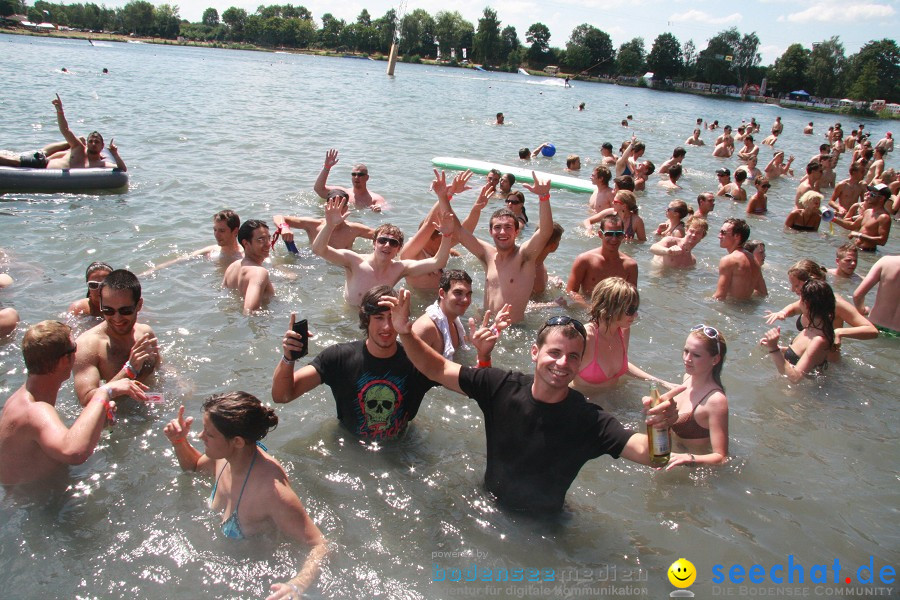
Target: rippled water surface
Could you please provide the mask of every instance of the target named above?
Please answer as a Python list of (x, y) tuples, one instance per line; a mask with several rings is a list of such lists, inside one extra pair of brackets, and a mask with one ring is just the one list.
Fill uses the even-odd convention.
[[(672, 591), (664, 570), (682, 555), (700, 571), (693, 589), (699, 598), (712, 595), (711, 566), (784, 563), (790, 553), (803, 563), (898, 564), (897, 340), (847, 341), (844, 359), (818, 380), (788, 385), (756, 344), (765, 329), (764, 314), (794, 300), (784, 272), (796, 259), (809, 257), (831, 267), (842, 232), (796, 235), (781, 230), (797, 181), (778, 180), (771, 189), (769, 217), (751, 217), (752, 236), (767, 243), (768, 301), (727, 305), (710, 301), (721, 251), (714, 235), (724, 218), (743, 214), (743, 207), (719, 200), (709, 235), (696, 250), (699, 266), (691, 272), (661, 273), (650, 264), (649, 244), (627, 247), (640, 264), (641, 313), (632, 333), (631, 361), (671, 381), (681, 376), (680, 350), (689, 327), (699, 321), (717, 326), (730, 340), (724, 376), (731, 408), (731, 462), (722, 468), (658, 472), (605, 457), (586, 465), (568, 494), (568, 511), (547, 521), (501, 512), (481, 490), (485, 444), (480, 412), (473, 402), (443, 390), (431, 391), (403, 441), (378, 445), (360, 443), (338, 425), (330, 392), (324, 386), (277, 410), (282, 423), (265, 441), (287, 470), (300, 497), (334, 548), (311, 598), (445, 598), (465, 593), (485, 595), (495, 587), (432, 582), (445, 569), (472, 567), (556, 569), (557, 582), (572, 569), (592, 570), (563, 591), (501, 590), (500, 596), (558, 597), (627, 588), (633, 597), (660, 598)], [(804, 165), (821, 139), (799, 133), (809, 119), (822, 132), (835, 117), (764, 106), (576, 82), (573, 90), (539, 78), (400, 64), (390, 79), (382, 62), (148, 45), (0, 36), (0, 147), (24, 152), (58, 139), (51, 99), (59, 92), (76, 134), (96, 129), (115, 140), (130, 169), (131, 187), (126, 195), (0, 195), (0, 225), (14, 286), (0, 293), (1, 306), (14, 306), (26, 325), (58, 316), (83, 292), (83, 268), (95, 259), (137, 271), (212, 242), (210, 218), (223, 208), (270, 221), (273, 214), (322, 215), (312, 186), (329, 146), (342, 153), (330, 183), (348, 185), (351, 164), (366, 162), (371, 186), (393, 205), (384, 215), (354, 214), (371, 226), (389, 219), (411, 234), (430, 206), (431, 157), (448, 154), (517, 165), (517, 148), (553, 141), (558, 156), (535, 161), (537, 169), (560, 174), (567, 154), (581, 154), (586, 178), (605, 140), (617, 145), (633, 131), (618, 124), (628, 113), (657, 167), (689, 136), (697, 116), (734, 124), (754, 116), (766, 128), (779, 114), (787, 125), (780, 143)], [(278, 248), (272, 273), (278, 296), (263, 313), (244, 318), (238, 298), (219, 288), (221, 271), (209, 262), (182, 263), (145, 280), (142, 316), (156, 331), (168, 366), (156, 387), (167, 397), (160, 407), (121, 406), (121, 424), (102, 439), (99, 450), (47, 499), (9, 493), (0, 497), (0, 580), (5, 598), (244, 598), (264, 596), (269, 584), (296, 572), (306, 548), (269, 536), (238, 543), (223, 540), (204, 501), (211, 483), (180, 472), (161, 429), (182, 402), (197, 417), (202, 399), (213, 392), (241, 388), (266, 400), (289, 312), (298, 309), (317, 334), (313, 350), (360, 337), (354, 314), (341, 303), (342, 273), (303, 249), (297, 258)], [(574, 257), (598, 244), (579, 230), (588, 197), (565, 191), (553, 194), (554, 218), (567, 229), (561, 247), (547, 262), (550, 273), (566, 279)], [(493, 364), (528, 371), (530, 339), (547, 312), (535, 312), (503, 339)], [(682, 198), (689, 202), (716, 183), (712, 172), (723, 163), (704, 150), (688, 150)], [(0, 347), (0, 394), (4, 399), (23, 383), (21, 329)], [(631, 380), (596, 401), (635, 427), (644, 384)], [(670, 196), (654, 187), (639, 199), (649, 230), (661, 221)], [(482, 299), (483, 275), (477, 261), (465, 253), (451, 262), (474, 273), (476, 304)], [(60, 392), (58, 408), (69, 422), (78, 414), (70, 382)], [(899, 123), (872, 122), (876, 139)], [(497, 111), (506, 112), (506, 126), (491, 126)], [(860, 273), (878, 257), (862, 254)], [(848, 297), (854, 286), (837, 284), (835, 290)], [(897, 231), (885, 251), (898, 252)], [(454, 200), (467, 207), (473, 192)]]

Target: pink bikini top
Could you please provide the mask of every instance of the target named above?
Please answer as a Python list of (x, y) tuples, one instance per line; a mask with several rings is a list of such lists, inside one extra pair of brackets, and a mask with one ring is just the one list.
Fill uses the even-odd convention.
[[(579, 377), (586, 382), (590, 384), (601, 384), (619, 377), (628, 372), (628, 363), (627, 350), (623, 352), (622, 366), (618, 372), (608, 377), (598, 362), (598, 358), (600, 350), (599, 345), (599, 334), (595, 338), (595, 343), (593, 360), (583, 369), (579, 373)], [(624, 335), (623, 330), (619, 327), (618, 332), (624, 350), (625, 346)]]

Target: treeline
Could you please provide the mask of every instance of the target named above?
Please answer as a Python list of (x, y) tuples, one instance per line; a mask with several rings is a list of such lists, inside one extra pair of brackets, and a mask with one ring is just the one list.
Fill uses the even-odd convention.
[(683, 43), (670, 33), (658, 35), (647, 52), (644, 39), (638, 36), (614, 49), (610, 35), (587, 22), (573, 29), (564, 48), (550, 46), (551, 31), (544, 23), (533, 23), (524, 34), (524, 44), (514, 26), (503, 26), (496, 11), (487, 6), (477, 24), (465, 20), (458, 11), (441, 11), (433, 15), (420, 8), (399, 17), (394, 9), (375, 19), (364, 8), (352, 23), (325, 13), (318, 26), (309, 10), (302, 6), (284, 5), (259, 6), (254, 14), (232, 6), (220, 15), (215, 8), (207, 8), (198, 24), (180, 19), (177, 5), (154, 6), (145, 0), (133, 0), (121, 8), (111, 9), (93, 4), (54, 4), (38, 0), (30, 8), (21, 0), (0, 0), (0, 15), (25, 14), (34, 22), (47, 21), (75, 28), (112, 31), (173, 39), (179, 35), (191, 40), (227, 43), (248, 43), (262, 46), (387, 54), (395, 37), (404, 60), (413, 61), (439, 57), (454, 62), (466, 58), (474, 62), (511, 71), (523, 66), (539, 69), (552, 64), (574, 75), (636, 77), (650, 70), (656, 80), (687, 80), (719, 85), (759, 84), (767, 77), (769, 96), (803, 89), (815, 96), (900, 102), (900, 49), (894, 39), (873, 40), (848, 58), (837, 36), (807, 48), (794, 43), (772, 66), (762, 66), (757, 33), (742, 33), (732, 27), (712, 37), (701, 51), (691, 39)]

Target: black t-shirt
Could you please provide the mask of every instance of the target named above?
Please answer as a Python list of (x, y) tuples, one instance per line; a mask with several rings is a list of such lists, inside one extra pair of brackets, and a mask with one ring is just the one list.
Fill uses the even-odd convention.
[(382, 359), (372, 356), (365, 346), (365, 341), (356, 341), (329, 346), (310, 363), (318, 372), (322, 381), (330, 387), (336, 402), (337, 416), (348, 429), (360, 437), (376, 439), (393, 438), (403, 432), (408, 422), (415, 417), (426, 392), (437, 384), (428, 379), (413, 366), (401, 345), (397, 343), (397, 352), (389, 358)]
[(605, 453), (617, 458), (634, 432), (627, 430), (611, 415), (595, 404), (588, 403), (581, 393), (571, 389), (565, 400), (559, 403), (539, 402), (530, 394), (534, 376), (499, 369), (463, 367), (460, 372), (459, 385), (464, 393), (477, 401), (484, 414), (487, 445), (486, 487), (504, 505), (518, 509), (550, 511), (560, 511), (568, 489), (584, 463)]

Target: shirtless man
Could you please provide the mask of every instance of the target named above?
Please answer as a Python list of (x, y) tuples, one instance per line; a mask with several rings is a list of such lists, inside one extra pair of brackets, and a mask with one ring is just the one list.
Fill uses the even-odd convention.
[(667, 236), (651, 246), (650, 252), (655, 255), (661, 257), (662, 266), (676, 268), (690, 268), (696, 264), (696, 260), (691, 251), (706, 235), (708, 231), (708, 223), (704, 218), (695, 217), (690, 220), (684, 237)]
[(700, 138), (701, 130), (699, 129), (694, 129), (692, 136), (687, 139), (684, 143), (686, 145), (691, 145), (699, 147), (705, 145), (705, 142)]
[(601, 247), (581, 254), (575, 259), (569, 277), (566, 289), (572, 300), (586, 307), (589, 306), (589, 299), (596, 284), (608, 277), (618, 276), (637, 286), (638, 266), (635, 260), (618, 250), (624, 238), (623, 221), (614, 213), (603, 218), (601, 222)]
[(734, 151), (734, 145), (733, 141), (729, 135), (728, 139), (716, 145), (712, 154), (712, 156), (716, 157), (727, 158), (731, 157)]
[[(471, 341), (461, 320), (472, 301), (471, 277), (464, 270), (450, 269), (442, 274), (437, 301), (427, 307), (425, 313), (414, 322), (413, 329), (417, 335), (436, 351), (448, 359), (453, 359), (457, 349), (468, 349), (466, 342)], [(492, 327), (497, 334), (509, 325), (508, 304), (496, 318)], [(490, 366), (490, 357), (479, 357), (479, 366)], [(474, 334), (476, 320), (469, 318), (470, 333)], [(490, 316), (489, 310), (485, 315), (484, 326), (487, 326)]]
[(846, 229), (852, 230), (848, 237), (854, 241), (860, 250), (874, 252), (879, 245), (886, 245), (891, 225), (891, 216), (885, 209), (885, 203), (891, 198), (890, 189), (884, 184), (876, 184), (867, 188), (861, 213), (854, 218), (834, 217), (833, 222)]
[(655, 169), (655, 165), (649, 159), (636, 164), (634, 178), (634, 189), (637, 191), (642, 191), (646, 189), (646, 182)]
[[(853, 301), (860, 313), (866, 316), (885, 337), (900, 337), (900, 256), (893, 255), (880, 258), (870, 270), (853, 294)], [(870, 309), (865, 304), (865, 296), (877, 283), (878, 289), (874, 304)]]
[(611, 178), (611, 171), (605, 166), (599, 165), (592, 170), (591, 179), (596, 188), (593, 192), (590, 199), (589, 204), (590, 209), (595, 213), (607, 208), (611, 208), (614, 195), (614, 190), (608, 186)]
[(723, 132), (715, 141), (715, 146), (726, 144), (734, 146), (734, 139), (732, 135), (732, 129), (730, 125), (726, 125), (723, 130)]
[(731, 189), (731, 171), (727, 168), (723, 167), (718, 169), (717, 169), (715, 173), (718, 180), (719, 187), (715, 195), (718, 197), (729, 196)]
[(677, 164), (677, 165), (681, 165), (686, 155), (686, 150), (680, 146), (674, 149), (673, 152), (672, 157), (663, 163), (659, 169), (659, 174), (663, 176), (668, 174), (670, 168)]
[(892, 152), (894, 148), (894, 142), (891, 132), (886, 132), (885, 137), (883, 138), (876, 144), (876, 148), (882, 148), (885, 154)]
[(793, 176), (793, 171), (791, 167), (794, 160), (794, 156), (790, 155), (786, 164), (784, 161), (784, 152), (780, 151), (776, 151), (773, 157), (764, 170), (765, 174), (770, 180), (770, 181), (782, 176), (787, 175)]
[(855, 272), (858, 262), (858, 250), (856, 246), (853, 242), (848, 242), (843, 244), (836, 249), (835, 268), (827, 270), (828, 274), (837, 279), (862, 280)]
[(221, 265), (229, 265), (243, 257), (243, 251), (237, 240), (238, 230), (240, 226), (240, 218), (233, 210), (227, 209), (215, 214), (213, 218), (213, 234), (217, 244), (207, 246), (184, 256), (161, 263), (141, 273), (140, 277), (148, 276), (154, 272), (173, 265), (199, 256), (216, 261)]
[(854, 150), (856, 145), (858, 141), (858, 130), (852, 130), (850, 134), (844, 140), (845, 150), (849, 151)]
[(813, 134), (813, 121), (809, 122), (807, 126), (804, 127), (803, 132), (803, 133), (808, 135)]
[(754, 139), (752, 135), (747, 135), (743, 138), (744, 146), (738, 153), (738, 157), (742, 160), (748, 160), (752, 157), (756, 158), (759, 152), (759, 147), (753, 143)]
[[(61, 100), (57, 94), (52, 103), (56, 108), (58, 126), (61, 133), (66, 140), (68, 149), (59, 151), (47, 157), (43, 152), (37, 152), (32, 155), (25, 155), (18, 157), (0, 156), (0, 165), (5, 166), (56, 169), (91, 168), (116, 168), (122, 171), (127, 171), (127, 167), (119, 155), (117, 147), (112, 139), (108, 149), (116, 163), (107, 162), (102, 155), (104, 144), (102, 136), (96, 131), (89, 134), (86, 141), (83, 141), (72, 132), (65, 116)], [(61, 144), (56, 148), (64, 148)], [(48, 145), (47, 150), (54, 147)]]
[(613, 153), (613, 145), (609, 142), (604, 142), (602, 145), (600, 150), (601, 154), (601, 164), (607, 167), (611, 167), (616, 165), (617, 157)]
[(571, 172), (576, 172), (580, 171), (581, 167), (581, 161), (579, 155), (572, 154), (567, 157), (566, 164), (566, 171)]
[[(120, 268), (107, 275), (100, 287), (101, 310), (104, 321), (80, 335), (77, 339), (74, 369), (74, 388), (80, 403), (85, 407), (103, 381), (108, 384), (124, 379), (136, 380), (144, 384), (150, 380), (161, 363), (161, 358), (156, 337), (152, 329), (147, 325), (137, 323), (137, 318), (143, 304), (140, 282), (134, 274)], [(112, 397), (129, 394), (126, 390), (115, 388)]]
[(716, 290), (713, 296), (715, 300), (723, 301), (729, 298), (736, 300), (749, 300), (755, 291), (762, 296), (767, 295), (767, 288), (762, 276), (761, 268), (752, 255), (744, 249), (743, 245), (749, 237), (750, 228), (743, 219), (728, 218), (724, 223), (719, 233), (720, 247), (725, 248), (727, 252), (726, 256), (721, 259), (719, 265), (719, 277)]
[(866, 190), (866, 186), (862, 181), (864, 169), (859, 163), (851, 163), (849, 167), (849, 178), (843, 180), (836, 185), (828, 205), (835, 210), (836, 216), (843, 216), (849, 210), (851, 206), (861, 201)]
[(237, 238), (244, 251), (244, 259), (236, 260), (227, 268), (222, 281), (222, 287), (229, 289), (238, 289), (244, 301), (243, 306), (244, 314), (249, 314), (253, 311), (257, 310), (274, 296), (275, 291), (270, 279), (268, 271), (262, 264), (268, 257), (271, 249), (271, 238), (267, 224), (261, 220), (251, 219), (242, 224), (239, 229)]
[(403, 233), (395, 225), (383, 224), (375, 230), (373, 240), (373, 252), (361, 254), (349, 249), (337, 249), (329, 245), (330, 235), (344, 220), (346, 199), (334, 197), (326, 202), (325, 217), (326, 223), (313, 242), (312, 249), (314, 253), (328, 261), (344, 268), (346, 277), (344, 299), (350, 305), (358, 308), (364, 294), (373, 287), (383, 285), (392, 287), (401, 279), (409, 275), (421, 275), (441, 269), (446, 265), (453, 242), (452, 237), (456, 223), (450, 214), (444, 215), (438, 228), (443, 236), (438, 252), (434, 257), (422, 260), (405, 260), (397, 258), (404, 241)]
[(715, 209), (715, 195), (711, 192), (704, 192), (699, 194), (697, 198), (698, 208), (693, 217), (690, 218), (689, 221), (697, 217), (704, 219), (707, 219), (709, 214)]
[(779, 136), (782, 132), (784, 127), (783, 123), (781, 122), (781, 118), (782, 117), (778, 116), (773, 123), (771, 131), (773, 135)]
[(818, 160), (812, 160), (807, 164), (806, 171), (806, 176), (797, 187), (795, 198), (795, 203), (804, 194), (809, 191), (819, 192), (822, 171), (821, 164)]
[(377, 212), (382, 210), (386, 206), (386, 201), (381, 195), (370, 192), (367, 188), (369, 177), (368, 168), (362, 163), (354, 165), (351, 174), (352, 185), (350, 189), (337, 186), (327, 186), (327, 180), (331, 169), (339, 162), (337, 150), (332, 148), (327, 151), (323, 167), (314, 185), (315, 192), (323, 199), (327, 199), (331, 191), (337, 189), (347, 193), (350, 201), (356, 208), (368, 208)]
[(108, 417), (115, 417), (115, 404), (111, 398), (126, 395), (138, 400), (145, 400), (144, 384), (128, 379), (120, 379), (94, 390), (81, 413), (69, 429), (65, 426), (55, 408), (60, 386), (70, 378), (75, 360), (76, 347), (70, 327), (55, 321), (43, 321), (28, 329), (23, 339), (22, 350), (28, 374), (25, 383), (5, 403), (0, 416), (0, 484), (7, 485), (21, 484), (45, 479), (62, 471), (66, 465), (78, 465), (84, 463), (93, 453), (104, 427), (109, 424)]
[(874, 159), (870, 164), (865, 179), (866, 184), (871, 184), (876, 180), (880, 179), (885, 167), (884, 157), (886, 153), (884, 147), (875, 146), (874, 151)]
[(665, 179), (658, 182), (658, 185), (668, 190), (676, 190), (681, 189), (677, 182), (681, 178), (682, 172), (682, 164), (676, 164), (671, 166), (667, 173), (668, 177)]
[[(520, 246), (516, 244), (516, 238), (520, 225), (514, 214), (507, 209), (500, 209), (491, 216), (489, 226), (493, 244), (478, 239), (464, 228), (459, 228), (459, 242), (480, 261), (485, 269), (485, 282), (484, 309), (496, 314), (507, 304), (511, 305), (510, 312), (511, 322), (515, 323), (523, 320), (527, 303), (534, 285), (537, 259), (551, 237), (553, 229), (552, 211), (550, 205), (550, 181), (538, 181), (533, 172), (535, 184), (524, 184), (525, 188), (539, 197), (539, 225), (533, 235)], [(449, 202), (446, 196), (447, 186), (442, 174), (436, 178), (433, 188), (441, 204), (442, 209), (449, 212)]]
[[(290, 229), (293, 227), (302, 230), (306, 233), (310, 246), (325, 225), (325, 219), (321, 218), (277, 215), (273, 215), (273, 221), (280, 230), (282, 238), (286, 243), (294, 242), (294, 232)], [(350, 249), (357, 238), (363, 238), (369, 240), (373, 239), (374, 229), (363, 224), (344, 220), (344, 222), (337, 226), (330, 239), (329, 245), (338, 249)], [(334, 189), (328, 193), (328, 199), (336, 197), (349, 201), (349, 196), (344, 190)]]

